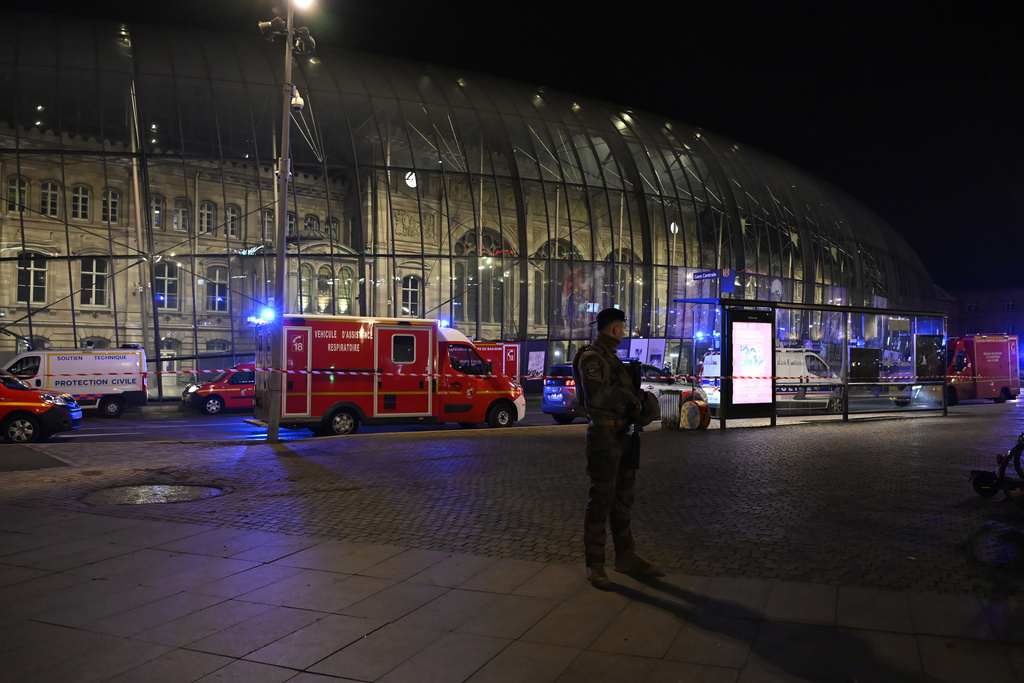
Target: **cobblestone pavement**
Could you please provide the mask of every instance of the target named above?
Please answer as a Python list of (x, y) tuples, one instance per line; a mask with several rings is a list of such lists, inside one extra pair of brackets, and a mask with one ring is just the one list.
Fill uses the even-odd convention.
[[(778, 426), (690, 432), (652, 431), (645, 434), (634, 521), (639, 550), (672, 572), (706, 576), (742, 577), (917, 590), (1014, 600), (1024, 599), (1020, 570), (1024, 567), (1024, 514), (1001, 496), (988, 499), (975, 495), (968, 479), (971, 469), (994, 469), (994, 454), (1006, 451), (1024, 429), (1024, 402), (959, 406), (948, 415), (783, 422)], [(565, 564), (582, 563), (582, 513), (588, 484), (583, 467), (584, 425), (367, 435), (304, 440), (283, 445), (202, 443), (43, 444), (32, 447), (71, 466), (0, 474), (0, 504), (82, 510), (117, 516), (217, 524), (252, 529)], [(225, 487), (229, 495), (183, 504), (93, 507), (80, 499), (105, 485), (185, 483)]]

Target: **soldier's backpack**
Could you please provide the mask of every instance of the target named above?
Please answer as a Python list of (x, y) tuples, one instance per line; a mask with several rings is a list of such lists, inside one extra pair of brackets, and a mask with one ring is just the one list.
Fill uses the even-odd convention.
[(586, 410), (587, 406), (579, 369), (579, 364), (582, 354), (591, 348), (590, 344), (580, 347), (574, 356), (572, 363), (572, 369), (576, 392), (576, 397), (581, 409)]

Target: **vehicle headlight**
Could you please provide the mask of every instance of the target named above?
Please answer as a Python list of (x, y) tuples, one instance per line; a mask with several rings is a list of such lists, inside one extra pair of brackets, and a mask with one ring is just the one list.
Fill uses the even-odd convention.
[(67, 405), (67, 403), (63, 396), (54, 395), (50, 394), (42, 394), (41, 397), (43, 401), (50, 404), (59, 405)]
[(189, 384), (186, 388), (186, 393), (193, 393), (198, 390), (198, 386), (193, 384)]

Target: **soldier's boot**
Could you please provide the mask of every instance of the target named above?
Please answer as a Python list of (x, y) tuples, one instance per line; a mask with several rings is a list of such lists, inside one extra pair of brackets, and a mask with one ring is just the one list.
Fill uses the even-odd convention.
[(615, 567), (616, 571), (623, 573), (645, 576), (662, 576), (663, 574), (658, 564), (645, 559), (633, 552), (625, 556), (616, 558)]
[(587, 566), (587, 577), (592, 586), (602, 590), (606, 590), (610, 588), (610, 583), (603, 565)]

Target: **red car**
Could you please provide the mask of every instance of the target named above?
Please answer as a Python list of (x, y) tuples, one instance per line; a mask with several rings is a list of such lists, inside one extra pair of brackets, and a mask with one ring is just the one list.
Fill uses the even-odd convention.
[(34, 390), (27, 384), (4, 370), (0, 370), (0, 439), (9, 443), (28, 443), (44, 440), (56, 432), (77, 429), (82, 426), (82, 410), (71, 395)]
[(182, 394), (182, 402), (197, 409), (207, 414), (217, 414), (226, 409), (253, 409), (255, 389), (255, 363), (250, 362), (237, 365), (231, 369), (220, 373), (207, 382), (199, 384), (189, 384)]

